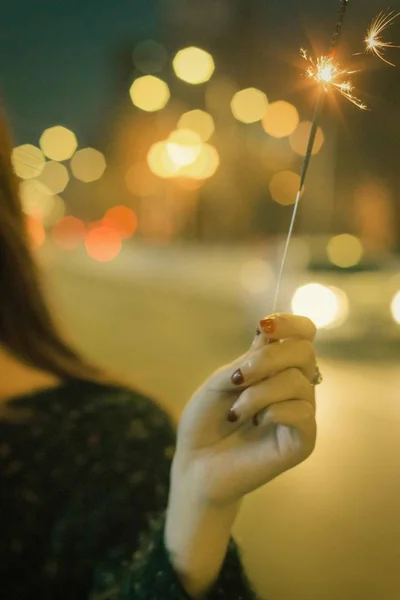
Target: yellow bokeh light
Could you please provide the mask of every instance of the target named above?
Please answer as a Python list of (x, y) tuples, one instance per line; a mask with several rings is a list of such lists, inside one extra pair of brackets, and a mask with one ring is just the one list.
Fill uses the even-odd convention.
[(329, 259), (333, 264), (342, 268), (349, 268), (355, 266), (360, 263), (364, 253), (363, 243), (357, 237), (347, 234), (343, 234), (331, 238), (327, 246), (327, 252)]
[(156, 142), (149, 150), (147, 157), (148, 166), (153, 173), (159, 177), (164, 178), (170, 178), (176, 176), (179, 169), (169, 156), (167, 149), (167, 142)]
[[(290, 143), (292, 150), (301, 156), (305, 156), (307, 152), (307, 148), (311, 130), (312, 124), (310, 121), (305, 121), (300, 123), (296, 130), (292, 134), (290, 138)], [(312, 153), (317, 154), (321, 149), (324, 143), (324, 133), (320, 127), (318, 127)]]
[(19, 187), (22, 209), (25, 214), (36, 219), (43, 220), (49, 215), (52, 210), (53, 204), (53, 195), (50, 189), (39, 181), (32, 179), (34, 180), (26, 180), (21, 182)]
[(92, 148), (86, 148), (78, 151), (74, 156), (70, 164), (72, 172), (75, 178), (87, 183), (99, 180), (103, 175), (106, 168), (106, 161), (104, 155), (99, 151)]
[(202, 146), (202, 141), (199, 135), (193, 131), (184, 129), (179, 129), (172, 132), (167, 141), (167, 146), (166, 146), (168, 154), (173, 163), (179, 168), (194, 163), (200, 154)]
[(70, 159), (76, 151), (78, 144), (75, 134), (68, 129), (62, 126), (56, 126), (45, 130), (42, 135), (39, 141), (40, 146), (44, 154), (50, 159), (56, 161), (64, 161)]
[(173, 61), (173, 67), (177, 77), (190, 84), (200, 84), (209, 80), (214, 72), (215, 68), (213, 57), (206, 51), (197, 47), (189, 47), (179, 51), (176, 55)]
[(183, 167), (179, 172), (179, 176), (202, 180), (211, 178), (216, 172), (220, 163), (220, 158), (216, 149), (212, 146), (208, 144), (203, 144), (199, 155), (195, 161), (191, 164)]
[(146, 75), (135, 80), (130, 89), (130, 94), (133, 104), (142, 110), (148, 112), (154, 112), (163, 109), (167, 104), (170, 98), (170, 91), (168, 86), (165, 81), (150, 75)]
[(299, 114), (295, 106), (285, 101), (277, 101), (269, 105), (262, 121), (263, 128), (267, 133), (273, 137), (278, 138), (288, 137), (295, 131), (299, 124)]
[(193, 110), (183, 114), (179, 119), (177, 127), (180, 129), (188, 129), (198, 134), (202, 141), (208, 141), (213, 134), (215, 129), (214, 120), (210, 114), (202, 110)]
[(300, 185), (300, 176), (292, 171), (283, 171), (274, 175), (269, 185), (270, 192), (274, 201), (282, 205), (286, 206), (294, 204)]
[(24, 180), (33, 178), (39, 175), (43, 170), (45, 163), (45, 157), (40, 149), (30, 144), (24, 144), (13, 149), (11, 158), (14, 170), (17, 176)]
[(45, 164), (44, 168), (41, 173), (37, 178), (38, 182), (39, 181), (49, 188), (53, 194), (57, 194), (65, 190), (68, 184), (69, 180), (69, 174), (67, 168), (63, 165), (57, 162), (51, 161)]
[(262, 120), (268, 108), (268, 100), (266, 95), (261, 91), (255, 88), (247, 88), (236, 93), (232, 98), (231, 105), (232, 112), (236, 119), (247, 124), (256, 122)]

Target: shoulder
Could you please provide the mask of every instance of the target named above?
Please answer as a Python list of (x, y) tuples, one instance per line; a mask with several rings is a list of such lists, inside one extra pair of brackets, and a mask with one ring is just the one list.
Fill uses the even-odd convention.
[(143, 393), (124, 384), (119, 385), (113, 383), (76, 380), (68, 382), (60, 391), (59, 398), (54, 399), (60, 412), (84, 421), (87, 424), (91, 423), (103, 430), (115, 433), (122, 430), (128, 430), (138, 439), (143, 436), (144, 430), (157, 434), (162, 437), (174, 435), (175, 426), (171, 418), (154, 399)]

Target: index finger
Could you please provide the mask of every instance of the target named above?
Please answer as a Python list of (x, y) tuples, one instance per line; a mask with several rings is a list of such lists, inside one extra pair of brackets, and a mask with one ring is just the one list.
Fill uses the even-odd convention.
[(317, 332), (317, 329), (314, 323), (306, 317), (281, 313), (276, 313), (278, 314), (271, 315), (260, 321), (260, 331), (264, 334), (272, 341), (291, 339), (301, 339), (313, 342)]

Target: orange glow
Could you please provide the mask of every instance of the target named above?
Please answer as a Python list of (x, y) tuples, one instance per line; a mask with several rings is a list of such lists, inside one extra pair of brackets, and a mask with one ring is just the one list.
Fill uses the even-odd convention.
[(137, 216), (133, 210), (121, 205), (112, 208), (107, 211), (103, 221), (104, 226), (107, 226), (115, 230), (119, 234), (122, 239), (125, 239), (133, 236), (137, 228), (138, 224)]
[(113, 229), (105, 226), (101, 226), (91, 230), (86, 236), (85, 245), (87, 253), (91, 258), (100, 262), (107, 262), (112, 260), (117, 257), (121, 250), (122, 244), (120, 235)]
[(269, 104), (265, 115), (261, 122), (266, 133), (276, 138), (281, 138), (290, 136), (297, 128), (300, 120), (298, 111), (295, 106), (285, 101), (279, 101)]
[(26, 220), (26, 224), (29, 240), (34, 249), (40, 247), (45, 243), (46, 235), (44, 227), (41, 221), (29, 215)]
[(52, 229), (52, 237), (54, 244), (64, 250), (70, 251), (76, 249), (81, 244), (82, 244), (85, 237), (86, 231), (84, 223), (76, 217), (68, 216), (61, 219)]

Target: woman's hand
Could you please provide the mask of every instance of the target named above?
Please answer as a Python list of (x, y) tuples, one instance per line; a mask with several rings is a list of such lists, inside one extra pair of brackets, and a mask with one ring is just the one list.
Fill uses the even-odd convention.
[(248, 352), (237, 360), (215, 372), (194, 395), (184, 412), (179, 426), (177, 449), (173, 465), (170, 499), (167, 517), (166, 541), (187, 589), (194, 597), (203, 592), (217, 575), (225, 554), (231, 528), (243, 496), (256, 489), (305, 460), (313, 451), (316, 439), (315, 402), (315, 389), (312, 383), (316, 373), (316, 360), (312, 343), (316, 332), (315, 326), (306, 318), (287, 315), (275, 315), (261, 322), (262, 332), (257, 336)]
[[(176, 461), (192, 480), (192, 484), (204, 501), (217, 505), (229, 505), (306, 459), (314, 449), (316, 438), (315, 407), (315, 389), (312, 384), (316, 371), (316, 360), (312, 344), (315, 334), (315, 327), (308, 319), (289, 315), (280, 315), (263, 321), (270, 334), (257, 336), (252, 346), (246, 354), (229, 365), (220, 369), (198, 390), (186, 408), (179, 427)], [(265, 343), (271, 341), (281, 340), (281, 343)]]

